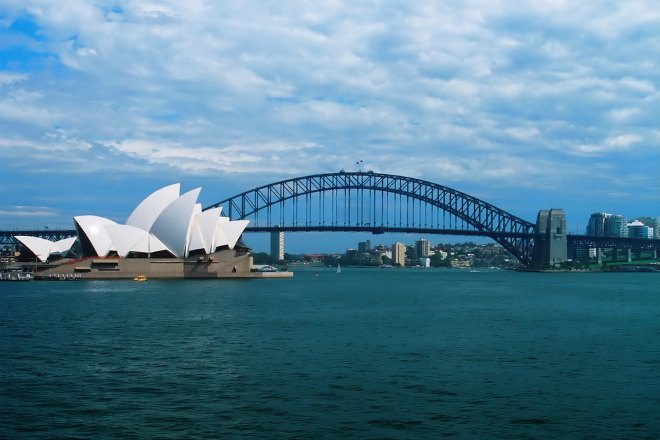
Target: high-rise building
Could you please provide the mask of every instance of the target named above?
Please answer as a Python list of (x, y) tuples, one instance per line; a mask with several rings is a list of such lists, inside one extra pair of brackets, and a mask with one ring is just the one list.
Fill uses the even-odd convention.
[(643, 217), (638, 219), (641, 222), (646, 226), (653, 228), (654, 234), (653, 238), (658, 239), (660, 239), (660, 217)]
[(591, 215), (587, 228), (587, 235), (591, 236), (614, 237), (627, 237), (627, 221), (625, 217), (621, 215), (615, 215), (607, 213), (595, 213)]
[(650, 227), (645, 225), (637, 220), (627, 225), (628, 233), (628, 237), (633, 238), (637, 238), (646, 239), (653, 238), (654, 234), (654, 230)]
[(402, 242), (397, 242), (392, 245), (392, 256), (393, 264), (396, 265), (405, 266), (406, 247)]
[(358, 245), (358, 253), (362, 254), (365, 253), (369, 253), (370, 251), (370, 240), (366, 240), (365, 242), (359, 242)]
[(587, 227), (587, 232), (586, 230), (588, 236), (606, 236), (607, 229), (606, 228), (606, 220), (612, 215), (607, 213), (593, 213), (590, 217)]
[(612, 237), (627, 237), (627, 221), (625, 217), (621, 215), (612, 215), (605, 220), (606, 230), (606, 235)]
[(270, 237), (270, 254), (271, 258), (277, 261), (284, 261), (284, 231), (272, 231)]
[[(614, 215), (607, 213), (595, 213), (591, 215), (587, 228), (587, 235), (591, 236), (608, 237), (625, 237), (629, 236), (629, 230), (627, 220), (621, 215)], [(599, 248), (593, 249), (595, 250), (589, 249), (589, 256), (595, 256), (600, 261), (603, 255), (603, 249)]]
[(429, 241), (423, 238), (422, 238), (416, 242), (416, 254), (418, 258), (422, 258), (429, 257), (430, 255), (430, 245)]

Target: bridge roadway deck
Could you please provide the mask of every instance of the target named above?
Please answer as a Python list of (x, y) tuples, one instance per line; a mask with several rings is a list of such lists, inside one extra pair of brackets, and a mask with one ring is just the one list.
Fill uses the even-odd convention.
[(246, 228), (246, 232), (271, 232), (275, 231), (292, 232), (361, 232), (370, 233), (374, 235), (379, 235), (387, 233), (410, 233), (434, 235), (478, 236), (492, 237), (535, 238), (543, 237), (541, 234), (535, 234), (510, 232), (467, 230), (428, 228), (404, 227), (370, 226), (334, 226), (310, 225), (308, 226), (259, 227), (250, 227)]
[[(262, 233), (275, 231), (294, 232), (362, 232), (377, 235), (388, 233), (411, 233), (433, 235), (478, 236), (494, 238), (499, 237), (506, 237), (532, 239), (542, 238), (542, 234), (534, 234), (509, 232), (424, 228), (409, 228), (378, 226), (342, 226), (308, 225), (307, 226), (261, 227), (246, 227), (246, 232)], [(616, 237), (597, 237), (574, 234), (567, 234), (568, 245), (575, 247), (634, 249), (641, 249), (660, 250), (660, 239), (647, 239)], [(26, 230), (0, 231), (0, 245), (12, 245), (16, 244), (13, 236), (18, 235), (36, 236), (55, 241), (78, 235), (75, 230), (55, 230), (45, 229), (43, 230)]]

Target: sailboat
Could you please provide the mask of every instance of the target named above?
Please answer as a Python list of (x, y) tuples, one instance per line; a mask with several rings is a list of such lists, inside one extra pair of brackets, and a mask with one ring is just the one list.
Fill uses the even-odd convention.
[(341, 268), (339, 263), (338, 262), (337, 269), (337, 273), (340, 274), (341, 272)]

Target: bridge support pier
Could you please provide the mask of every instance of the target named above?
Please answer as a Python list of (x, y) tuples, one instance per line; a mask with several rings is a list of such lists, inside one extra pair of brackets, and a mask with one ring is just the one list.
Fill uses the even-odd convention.
[(568, 260), (566, 221), (565, 214), (563, 209), (554, 209), (548, 210), (542, 210), (538, 212), (536, 227), (536, 233), (543, 234), (543, 238), (536, 240), (534, 245), (533, 266), (538, 269), (549, 268), (557, 268), (564, 262)]

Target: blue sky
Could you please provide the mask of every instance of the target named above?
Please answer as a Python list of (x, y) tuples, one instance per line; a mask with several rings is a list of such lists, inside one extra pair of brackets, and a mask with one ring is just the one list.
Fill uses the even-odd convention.
[[(356, 160), (375, 171), (421, 178), (467, 192), (533, 222), (539, 209), (565, 208), (570, 230), (582, 232), (590, 214), (600, 210), (632, 217), (660, 215), (660, 8), (655, 0), (569, 2), (544, 0), (515, 2), (488, 0), (429, 2), (387, 1), (189, 1), (3, 0), (0, 4), (0, 228), (71, 227), (73, 215), (94, 214), (123, 221), (137, 203), (150, 192), (169, 183), (182, 182), (184, 190), (202, 185), (201, 201), (207, 205), (256, 186), (291, 177), (353, 168)], [(340, 250), (356, 241), (355, 236), (299, 235), (289, 240), (295, 250)]]

